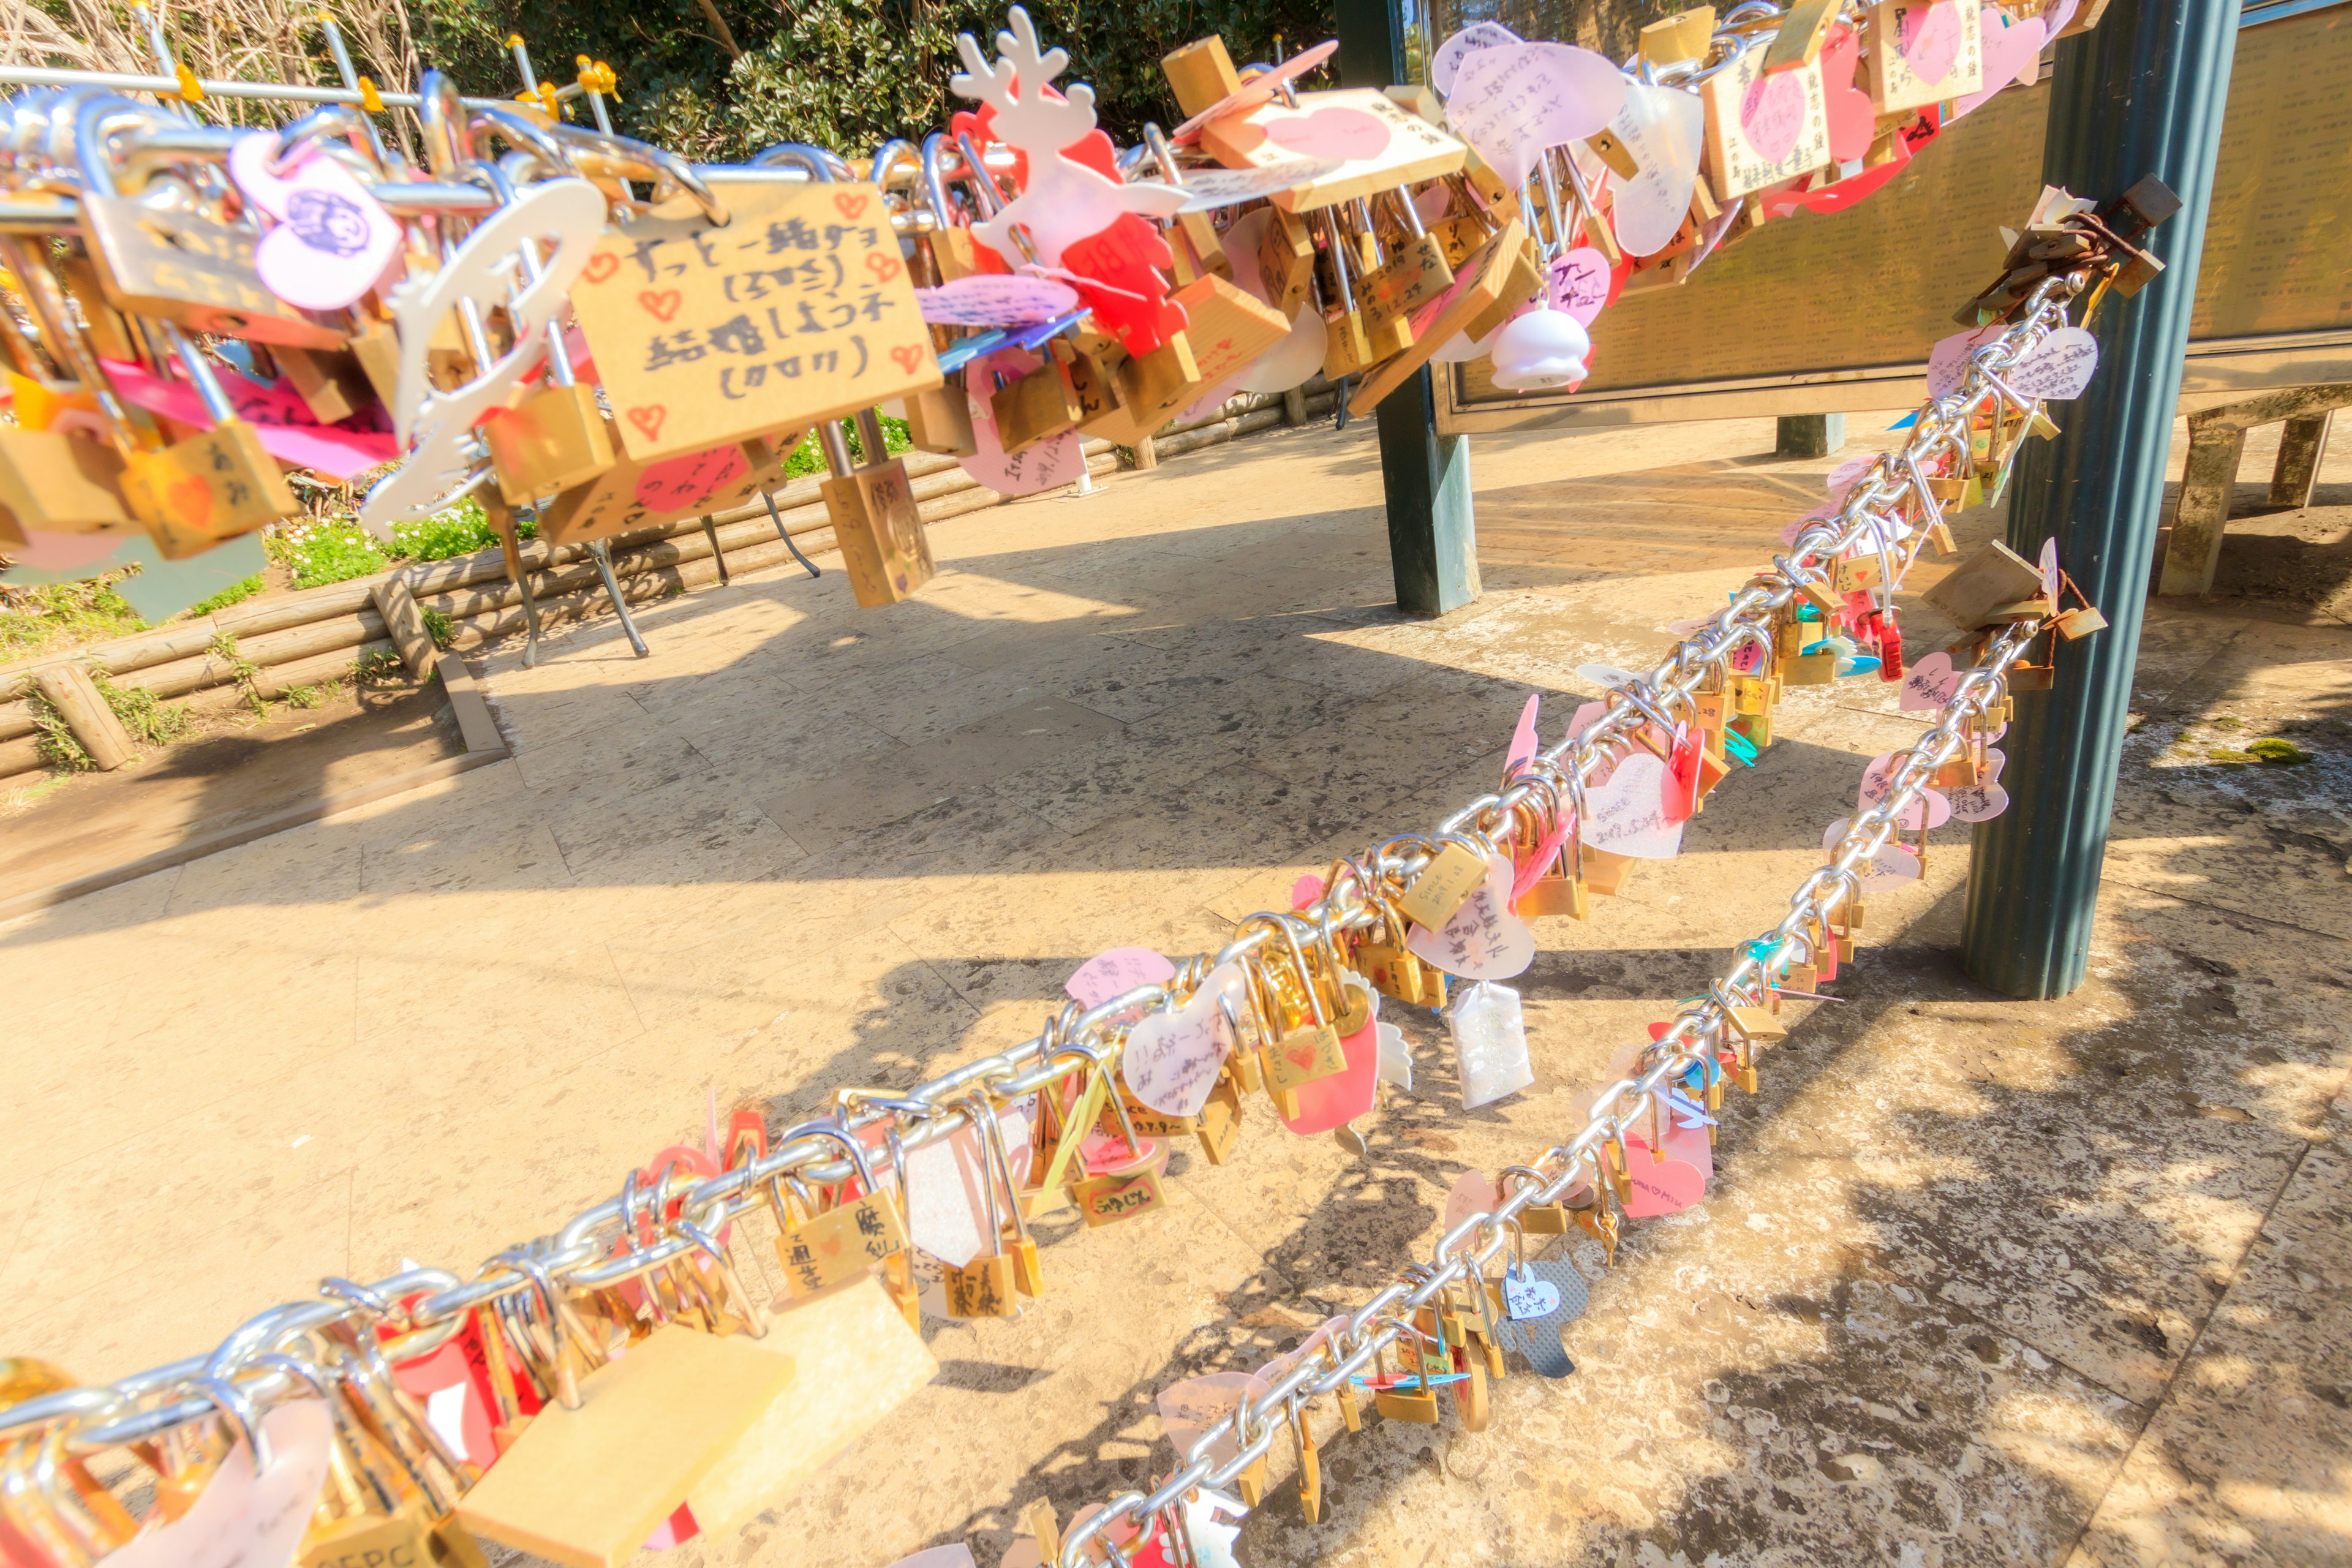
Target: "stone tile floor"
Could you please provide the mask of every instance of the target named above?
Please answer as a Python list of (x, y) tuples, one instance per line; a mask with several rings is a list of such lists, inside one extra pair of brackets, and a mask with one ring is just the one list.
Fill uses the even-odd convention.
[[(901, 1086), (1034, 1033), (1079, 961), (1122, 942), (1197, 952), (1335, 855), (1433, 821), (1493, 782), (1518, 705), (1540, 689), (1556, 729), (1586, 686), (1576, 665), (1653, 661), (1666, 621), (1718, 603), (1818, 493), (1824, 463), (1772, 462), (1768, 421), (1480, 441), (1475, 458), (1486, 597), (1436, 622), (1394, 616), (1370, 429), (1289, 433), (1119, 479), (1095, 500), (1038, 499), (939, 527), (940, 580), (892, 611), (857, 611), (839, 571), (745, 579), (647, 613), (642, 662), (607, 623), (574, 631), (529, 670), (510, 648), (485, 661), (512, 762), (2, 926), (0, 1347), (107, 1377), (189, 1353), (328, 1273), (376, 1279), (410, 1258), (465, 1267), (612, 1194), (628, 1166), (701, 1131), (711, 1098), (795, 1121), (845, 1086)], [(2352, 647), (2326, 592), (2152, 609), (2089, 981), (2063, 1003), (2009, 1002), (1964, 978), (1955, 951), (1968, 853), (1948, 829), (1917, 887), (1873, 900), (1864, 958), (1770, 1059), (1757, 1100), (1733, 1097), (1708, 1202), (1638, 1226), (1567, 1338), (1576, 1375), (1502, 1383), (1486, 1434), (1378, 1423), (1325, 1446), (1325, 1522), (1310, 1528), (1281, 1489), (1241, 1534), (1244, 1563), (2316, 1564), (2352, 1560), (2352, 1195), (2346, 1165), (2346, 940), (2352, 937)], [(1050, 1293), (1013, 1323), (929, 1325), (943, 1375), (822, 1477), (734, 1539), (678, 1549), (701, 1565), (870, 1564), (965, 1537), (992, 1563), (1022, 1504), (1045, 1494), (1068, 1513), (1168, 1466), (1152, 1396), (1186, 1374), (1258, 1362), (1427, 1248), (1450, 1182), (1554, 1142), (1611, 1058), (1780, 911), (1870, 756), (1917, 731), (1874, 681), (1792, 693), (1780, 743), (1693, 823), (1681, 860), (1644, 868), (1587, 923), (1544, 921), (1527, 992), (1538, 1084), (1465, 1116), (1434, 1020), (1406, 1007), (1419, 1086), (1388, 1100), (1363, 1159), (1252, 1122), (1226, 1167), (1183, 1156), (1162, 1219), (1083, 1235), (1045, 1226)], [(2316, 506), (2261, 535), (2327, 546), (2352, 517), (2340, 457)], [(2294, 736), (2318, 762), (2249, 771), (2209, 754), (2271, 732)], [(1944, 641), (1924, 606), (1906, 620), (1919, 648)]]

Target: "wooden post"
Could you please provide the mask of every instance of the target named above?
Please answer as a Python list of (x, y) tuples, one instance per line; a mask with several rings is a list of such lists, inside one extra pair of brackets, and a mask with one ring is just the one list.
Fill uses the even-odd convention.
[(1282, 393), (1283, 422), (1286, 426), (1294, 427), (1305, 426), (1307, 418), (1304, 389), (1295, 387)]
[(2272, 506), (2300, 509), (2309, 506), (2331, 430), (2334, 410), (2285, 421), (2268, 499)]
[(428, 678), (435, 669), (438, 650), (430, 635), (404, 574), (395, 573), (374, 585), (373, 596), (389, 636), (393, 638), (412, 675), (420, 680)]
[(128, 732), (98, 689), (88, 670), (79, 663), (68, 662), (46, 667), (34, 673), (41, 695), (61, 714), (74, 737), (100, 770), (112, 772), (136, 754)]
[(1152, 437), (1147, 435), (1137, 439), (1130, 448), (1134, 456), (1134, 466), (1139, 471), (1154, 469), (1159, 464)]

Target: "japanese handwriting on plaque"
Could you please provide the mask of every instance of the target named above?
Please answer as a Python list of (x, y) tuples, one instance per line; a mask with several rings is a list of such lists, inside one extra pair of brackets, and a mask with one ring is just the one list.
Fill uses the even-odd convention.
[(690, 452), (788, 426), (803, 426), (940, 385), (942, 378), (879, 194), (865, 184), (744, 184), (724, 189), (730, 223), (717, 228), (690, 208), (677, 216), (650, 216), (601, 237), (572, 295), (629, 457), (641, 461)]
[(1306, 158), (1336, 163), (1337, 166), (1318, 176), (1271, 194), (1274, 203), (1287, 211), (1303, 212), (1459, 170), (1467, 153), (1464, 144), (1391, 100), (1376, 88), (1299, 93), (1297, 109), (1269, 103), (1249, 113), (1214, 121), (1202, 131), (1202, 146), (1230, 169), (1261, 169)]
[(1718, 198), (1727, 201), (1819, 168), (1829, 161), (1826, 98), (1818, 61), (1768, 74), (1763, 71), (1764, 50), (1752, 49), (1727, 63), (1704, 83), (1708, 157)]

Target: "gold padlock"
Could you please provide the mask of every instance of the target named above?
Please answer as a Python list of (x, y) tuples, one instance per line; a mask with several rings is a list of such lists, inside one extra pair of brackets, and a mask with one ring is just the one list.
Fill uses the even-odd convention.
[(615, 458), (612, 437), (591, 386), (560, 383), (533, 391), (515, 408), (495, 412), (479, 427), (490, 455), (502, 498), (511, 506), (529, 506), (541, 499), (589, 482), (613, 467)]
[(931, 578), (937, 569), (903, 462), (879, 456), (885, 449), (878, 421), (869, 409), (857, 415), (862, 445), (873, 460), (862, 466), (852, 465), (838, 422), (825, 421), (816, 431), (833, 475), (819, 487), (860, 606), (881, 607), (907, 598)]

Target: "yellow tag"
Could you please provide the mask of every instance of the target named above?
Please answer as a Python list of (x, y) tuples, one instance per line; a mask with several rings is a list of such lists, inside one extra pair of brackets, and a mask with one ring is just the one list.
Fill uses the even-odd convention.
[(1832, 585), (1836, 593), (1844, 594), (1865, 590), (1878, 584), (1883, 579), (1882, 564), (1875, 554), (1862, 556), (1841, 558), (1832, 563)]
[(1161, 1206), (1166, 1201), (1158, 1171), (1148, 1167), (1129, 1174), (1091, 1177), (1076, 1184), (1074, 1190), (1081, 1215), (1089, 1228), (1132, 1217)]
[(1414, 879), (1399, 901), (1402, 910), (1413, 921), (1431, 931), (1441, 931), (1487, 874), (1488, 865), (1475, 851), (1462, 843), (1449, 843)]
[(628, 456), (642, 460), (696, 451), (790, 426), (805, 426), (941, 384), (942, 378), (880, 195), (868, 185), (714, 182), (731, 221), (719, 228), (681, 201), (602, 237), (571, 295)]

